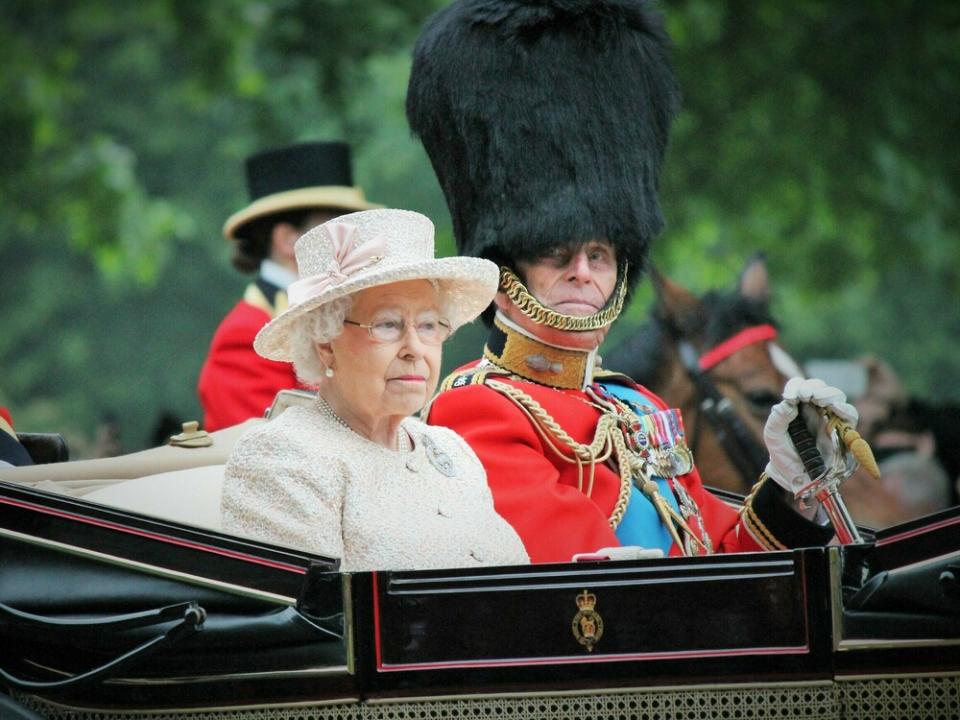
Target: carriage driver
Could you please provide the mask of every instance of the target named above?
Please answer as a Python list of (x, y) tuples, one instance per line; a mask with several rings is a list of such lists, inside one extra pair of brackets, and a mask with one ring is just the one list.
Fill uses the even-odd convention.
[(409, 125), (422, 140), (445, 193), (460, 253), (491, 259), (501, 267), (501, 287), (486, 317), (490, 332), (481, 358), (448, 376), (429, 410), (428, 422), (453, 428), (467, 440), (484, 464), (497, 509), (517, 530), (533, 562), (568, 561), (577, 553), (623, 554), (606, 548), (639, 546), (673, 555), (769, 549), (824, 544), (834, 535), (819, 508), (794, 502), (794, 492), (809, 481), (785, 431), (800, 402), (813, 402), (855, 423), (856, 413), (841, 392), (813, 380), (791, 380), (764, 431), (771, 460), (740, 513), (704, 489), (686, 443), (680, 413), (623, 375), (601, 369), (597, 350), (644, 270), (648, 246), (663, 224), (657, 196), (658, 176), (678, 98), (661, 23), (641, 2), (598, 0), (541, 2), (458, 0), (432, 17), (417, 42), (407, 101)]
[(299, 387), (292, 365), (261, 358), (253, 349), (254, 338), (264, 325), (287, 308), (287, 287), (298, 278), (294, 244), (305, 231), (345, 213), (381, 207), (367, 201), (361, 188), (353, 184), (349, 145), (340, 141), (299, 143), (262, 151), (249, 157), (244, 164), (251, 203), (226, 219), (223, 235), (234, 244), (233, 265), (243, 273), (257, 273), (242, 297), (217, 327), (199, 376), (197, 393), (204, 412), (204, 428), (211, 432), (263, 415), (279, 391)]

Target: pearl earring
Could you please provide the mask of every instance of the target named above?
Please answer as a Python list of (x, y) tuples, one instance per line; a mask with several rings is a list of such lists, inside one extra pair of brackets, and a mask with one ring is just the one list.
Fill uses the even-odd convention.
[(332, 378), (334, 375), (334, 370), (330, 367), (326, 367), (324, 373), (327, 378)]

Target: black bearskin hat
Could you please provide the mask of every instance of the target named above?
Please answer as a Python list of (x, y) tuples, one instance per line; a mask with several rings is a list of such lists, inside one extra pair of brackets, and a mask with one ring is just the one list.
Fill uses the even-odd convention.
[(660, 168), (679, 94), (668, 59), (668, 41), (660, 19), (640, 0), (459, 0), (431, 17), (416, 44), (406, 106), (408, 121), (425, 146), (446, 197), (460, 254), (486, 257), (504, 265), (541, 256), (559, 245), (599, 238), (607, 238), (629, 263), (632, 288), (645, 264), (649, 243), (664, 225), (657, 194)]

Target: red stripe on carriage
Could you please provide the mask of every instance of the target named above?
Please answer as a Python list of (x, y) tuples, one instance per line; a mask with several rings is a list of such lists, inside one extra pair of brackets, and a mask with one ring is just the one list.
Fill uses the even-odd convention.
[(960, 517), (953, 517), (928, 525), (923, 526), (910, 530), (904, 531), (876, 541), (874, 546), (879, 547), (921, 535), (960, 523)]
[(37, 512), (115, 531), (159, 541), (166, 543), (223, 556), (284, 571), (300, 574), (306, 574), (306, 569), (296, 566), (268, 560), (251, 555), (194, 542), (183, 540), (166, 535), (136, 529), (116, 523), (94, 519), (81, 515), (52, 509), (30, 503), (0, 497), (0, 503), (23, 508)]
[(699, 366), (701, 370), (708, 371), (724, 360), (745, 347), (760, 342), (776, 339), (778, 335), (776, 328), (769, 324), (765, 324), (747, 328), (734, 335), (702, 355), (699, 360)]
[(379, 591), (378, 572), (375, 571), (371, 573), (372, 583), (373, 602), (374, 628), (375, 661), (377, 670), (380, 671), (385, 669), (382, 660), (381, 637)]

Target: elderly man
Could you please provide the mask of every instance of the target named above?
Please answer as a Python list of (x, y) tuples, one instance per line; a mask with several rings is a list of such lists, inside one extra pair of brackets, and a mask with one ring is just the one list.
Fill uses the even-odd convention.
[(823, 544), (833, 536), (813, 507), (796, 505), (792, 493), (808, 480), (785, 430), (801, 402), (814, 402), (852, 420), (856, 415), (841, 393), (816, 381), (792, 381), (765, 431), (772, 461), (740, 514), (704, 489), (685, 441), (680, 413), (623, 375), (601, 370), (597, 351), (644, 269), (649, 243), (663, 225), (657, 196), (658, 176), (678, 98), (662, 26), (642, 2), (559, 0), (534, 4), (520, 1), (458, 0), (431, 18), (417, 43), (407, 101), (410, 126), (423, 141), (446, 196), (460, 253), (492, 259), (502, 267), (483, 358), (452, 373), (429, 409), (428, 422), (452, 427), (468, 441), (484, 464), (497, 509), (517, 529), (533, 562), (568, 561), (577, 553), (619, 554), (607, 548), (636, 545), (670, 554), (697, 554)]

